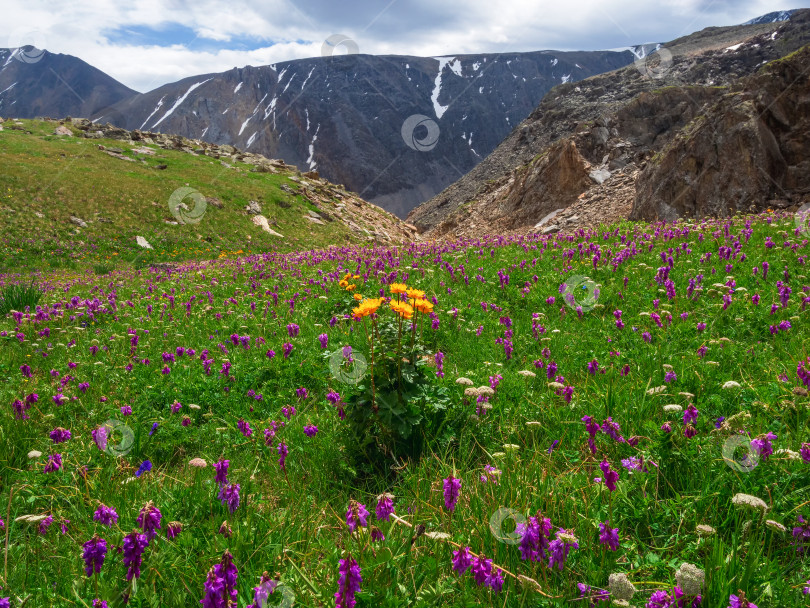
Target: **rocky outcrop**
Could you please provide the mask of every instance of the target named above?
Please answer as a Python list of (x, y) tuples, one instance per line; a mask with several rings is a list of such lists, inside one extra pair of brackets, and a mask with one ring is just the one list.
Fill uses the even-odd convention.
[[(608, 207), (605, 215), (593, 210), (584, 216), (591, 222), (615, 217), (615, 209), (629, 209), (626, 178), (641, 169), (685, 127), (725, 96), (740, 79), (751, 75), (764, 64), (785, 56), (810, 42), (810, 9), (793, 13), (790, 21), (723, 28), (710, 28), (668, 43), (664, 47), (673, 57), (651, 77), (646, 61), (613, 72), (556, 87), (549, 92), (535, 111), (481, 163), (457, 182), (413, 211), (408, 218), (427, 238), (438, 234), (477, 235), (494, 230), (500, 216), (485, 207), (507, 210), (502, 201), (523, 198), (524, 183), (515, 179), (516, 167), (528, 166), (558, 142), (571, 139), (580, 155), (591, 165), (592, 179), (574, 200), (591, 200), (591, 191), (606, 186), (599, 204)], [(568, 197), (538, 205), (538, 211), (565, 209), (572, 200)], [(506, 223), (513, 226), (522, 222), (521, 230), (531, 230), (544, 216), (540, 215)], [(615, 190), (611, 182), (621, 176), (622, 187)], [(543, 187), (534, 186), (532, 191), (543, 192)], [(609, 199), (614, 189), (619, 198)], [(554, 190), (550, 183), (544, 191)]]
[(512, 229), (529, 224), (534, 224), (541, 218), (555, 209), (568, 206), (575, 202), (580, 194), (591, 185), (590, 165), (580, 154), (574, 142), (568, 139), (551, 146), (543, 155), (524, 168), (518, 170), (511, 190), (505, 200), (498, 208), (496, 213), (502, 220), (498, 223), (506, 229)]
[(728, 216), (738, 212), (751, 212), (769, 208), (785, 208), (810, 200), (810, 80), (806, 71), (810, 62), (810, 47), (806, 47), (795, 54), (767, 65), (757, 74), (743, 81), (742, 88), (728, 93), (683, 129), (648, 165), (639, 178), (631, 219), (656, 220), (673, 220), (679, 217)]
[[(146, 158), (153, 158), (160, 150), (170, 150), (196, 156), (205, 156), (219, 160), (225, 168), (236, 173), (247, 172), (275, 173), (285, 177), (287, 182), (280, 185), (280, 189), (291, 197), (301, 196), (308, 206), (314, 207), (317, 211), (309, 209), (307, 215), (301, 216), (301, 221), (322, 225), (333, 221), (344, 225), (358, 240), (376, 244), (408, 243), (418, 239), (416, 228), (402, 221), (394, 215), (348, 191), (344, 187), (332, 184), (314, 172), (301, 173), (297, 168), (277, 159), (270, 159), (258, 154), (247, 152), (230, 145), (219, 145), (175, 135), (136, 130), (131, 131), (109, 124), (95, 123), (85, 118), (68, 118), (58, 121), (49, 121), (85, 139), (116, 139), (117, 147), (99, 144), (92, 146), (101, 153), (132, 162), (147, 163)], [(261, 202), (249, 199), (239, 211), (255, 228), (276, 237), (285, 238), (270, 226), (278, 227), (273, 220), (264, 216)], [(224, 208), (223, 202), (217, 198), (206, 195), (205, 204), (218, 209)], [(79, 228), (87, 228), (91, 221), (72, 216), (69, 220)], [(166, 164), (150, 165), (156, 169), (171, 170)], [(288, 209), (293, 203), (283, 200), (276, 203)], [(179, 209), (190, 211), (185, 203), (180, 203)], [(166, 223), (174, 225), (181, 223), (167, 218)], [(105, 221), (98, 218), (92, 221)]]

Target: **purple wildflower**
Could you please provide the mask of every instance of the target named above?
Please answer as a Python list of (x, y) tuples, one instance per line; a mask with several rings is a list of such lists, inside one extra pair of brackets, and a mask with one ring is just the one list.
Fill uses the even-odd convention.
[(152, 463), (148, 460), (144, 460), (141, 464), (135, 474), (135, 477), (139, 477), (145, 472), (149, 472), (152, 468)]
[(228, 484), (227, 474), (230, 461), (228, 460), (221, 459), (213, 465), (216, 472), (215, 481), (219, 486)]
[(161, 529), (160, 523), (162, 516), (160, 510), (154, 505), (152, 501), (148, 501), (141, 510), (136, 520), (137, 526), (144, 531), (148, 541), (151, 541), (157, 534), (156, 530)]
[(277, 449), (279, 456), (279, 464), (282, 470), (286, 470), (286, 458), (288, 454), (288, 449), (285, 443), (279, 443)]
[(87, 577), (91, 577), (95, 573), (99, 573), (103, 565), (107, 551), (107, 542), (103, 539), (94, 534), (93, 538), (83, 544), (83, 553), (82, 557), (85, 562), (85, 570)]
[(119, 517), (115, 509), (102, 504), (101, 504), (94, 513), (93, 518), (96, 521), (108, 527), (112, 527), (117, 522)]
[(619, 547), (618, 528), (610, 528), (610, 524), (608, 520), (603, 523), (599, 523), (600, 530), (599, 539), (600, 544), (608, 546), (609, 550), (616, 551)]
[(557, 531), (555, 540), (551, 541), (549, 546), (550, 554), (548, 567), (551, 569), (557, 564), (559, 570), (563, 570), (565, 562), (571, 549), (573, 548), (578, 549), (579, 547), (577, 539), (572, 532), (561, 528)]
[(390, 494), (381, 494), (378, 498), (378, 502), (376, 506), (375, 513), (376, 519), (379, 521), (390, 521), (390, 515), (394, 513), (393, 496)]
[(183, 527), (182, 523), (175, 521), (171, 521), (167, 526), (167, 539), (173, 539), (181, 533)]
[(237, 423), (238, 430), (243, 434), (246, 438), (251, 436), (253, 432), (248, 422), (242, 419), (240, 419)]
[(240, 484), (233, 483), (221, 486), (221, 487), (218, 497), (221, 501), (223, 505), (227, 505), (230, 513), (234, 513), (237, 509), (240, 503)]
[(549, 537), (552, 527), (550, 518), (536, 517), (530, 517), (527, 523), (519, 523), (514, 532), (521, 535), (519, 547), (522, 559), (536, 562), (546, 558), (549, 546)]
[(773, 453), (772, 441), (776, 440), (778, 436), (772, 432), (767, 432), (769, 433), (759, 436), (751, 441), (751, 446), (763, 460), (767, 460)]
[(353, 608), (356, 603), (355, 594), (361, 590), (360, 585), (362, 581), (360, 565), (349, 555), (346, 559), (339, 560), (339, 573), (338, 590), (335, 594), (336, 602), (336, 608)]
[(443, 486), (445, 507), (448, 511), (453, 512), (455, 508), (460, 492), (461, 484), (461, 480), (456, 478), (451, 475), (451, 476), (443, 480)]
[(460, 576), (466, 573), (466, 571), (472, 566), (472, 557), (470, 551), (470, 547), (464, 547), (464, 548), (454, 551), (453, 550), (452, 565), (453, 570)]
[(616, 483), (619, 479), (619, 475), (618, 471), (612, 470), (609, 463), (603, 459), (599, 466), (602, 471), (604, 477), (604, 481), (610, 492), (615, 491), (617, 487)]
[(45, 519), (40, 522), (39, 531), (39, 535), (46, 535), (49, 528), (53, 524), (54, 518), (49, 514)]
[(62, 455), (57, 453), (49, 456), (49, 459), (45, 466), (43, 470), (44, 473), (48, 473), (58, 471), (62, 466)]
[(351, 532), (353, 532), (358, 526), (363, 527), (368, 527), (368, 522), (369, 512), (365, 505), (354, 500), (352, 500), (346, 513), (346, 522)]
[(149, 543), (145, 534), (141, 534), (138, 530), (133, 530), (130, 534), (126, 535), (123, 540), (123, 563), (127, 568), (126, 579), (129, 581), (135, 578), (139, 578), (141, 574), (142, 555)]

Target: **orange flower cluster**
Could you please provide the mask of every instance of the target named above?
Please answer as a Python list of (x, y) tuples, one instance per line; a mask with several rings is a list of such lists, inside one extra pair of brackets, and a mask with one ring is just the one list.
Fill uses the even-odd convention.
[(340, 286), (348, 291), (352, 291), (356, 289), (356, 285), (352, 283), (351, 285), (348, 281), (350, 279), (358, 279), (361, 277), (358, 275), (352, 275), (351, 273), (347, 273), (339, 283)]
[[(392, 294), (406, 294), (408, 299), (388, 299), (389, 306), (394, 313), (407, 320), (412, 319), (415, 310), (427, 314), (433, 312), (433, 304), (424, 298), (425, 292), (420, 290), (408, 288), (405, 284), (393, 283), (389, 287)], [(365, 299), (359, 294), (354, 294), (353, 298), (361, 303), (352, 310), (354, 319), (358, 320), (377, 312), (380, 306), (385, 302), (387, 298)], [(340, 283), (347, 291), (355, 287), (347, 283), (351, 275), (347, 274)]]
[(430, 314), (433, 310), (433, 304), (429, 301), (421, 298), (410, 300), (410, 303), (413, 308), (424, 314)]
[(403, 301), (402, 302), (394, 300), (391, 300), (389, 304), (390, 308), (396, 313), (405, 319), (411, 319), (413, 315), (414, 308), (409, 304)]
[(362, 301), (359, 306), (353, 309), (353, 315), (355, 319), (360, 319), (371, 314), (376, 313), (383, 301), (383, 298), (379, 298), (375, 299), (367, 299)]

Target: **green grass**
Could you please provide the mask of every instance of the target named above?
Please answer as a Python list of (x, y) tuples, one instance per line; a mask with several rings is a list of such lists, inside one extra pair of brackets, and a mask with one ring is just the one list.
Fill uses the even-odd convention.
[(0, 288), (0, 315), (5, 316), (14, 310), (21, 311), (27, 307), (33, 310), (43, 295), (43, 291), (38, 287), (34, 285), (32, 280), (30, 284), (13, 284)]

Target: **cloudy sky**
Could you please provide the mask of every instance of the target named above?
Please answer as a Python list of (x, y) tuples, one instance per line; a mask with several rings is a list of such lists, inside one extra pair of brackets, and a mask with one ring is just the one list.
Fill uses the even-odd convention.
[[(5, 0), (0, 28), (0, 47), (15, 47), (30, 44), (56, 52), (77, 56), (140, 92), (192, 75), (321, 55), (325, 39), (338, 34), (352, 39), (361, 53), (435, 56), (453, 54), (512, 51), (609, 49), (649, 42), (663, 42), (706, 27), (737, 24), (771, 11), (800, 7), (784, 4), (790, 0), (582, 0), (553, 1), (541, 0), (189, 0)], [(345, 52), (345, 46), (337, 46), (336, 52)]]

